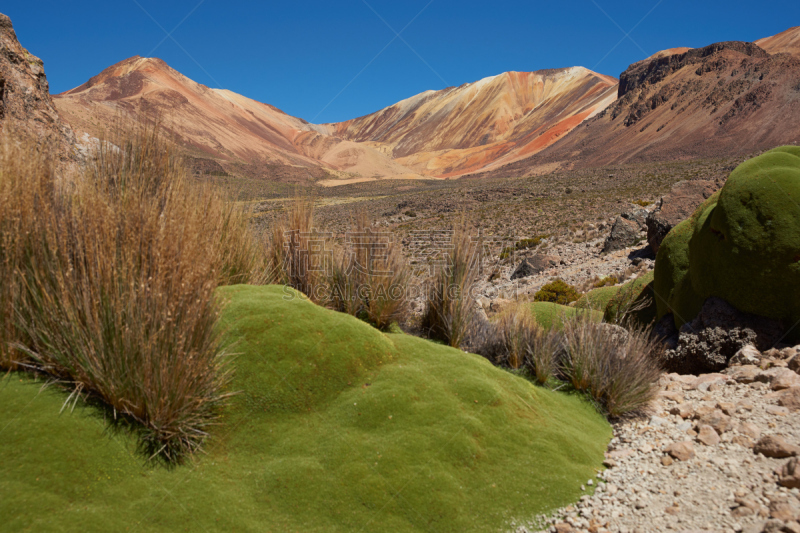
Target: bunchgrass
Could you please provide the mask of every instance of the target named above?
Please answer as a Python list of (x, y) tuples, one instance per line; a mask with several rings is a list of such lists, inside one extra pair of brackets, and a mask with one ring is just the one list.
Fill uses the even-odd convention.
[(318, 303), (325, 301), (325, 273), (328, 266), (324, 264), (326, 251), (330, 249), (329, 238), (324, 232), (315, 232), (314, 223), (314, 198), (295, 195), (294, 199), (289, 202), (281, 216), (272, 225), (268, 256), (270, 265), (270, 281), (282, 284), (301, 292)]
[(213, 187), (191, 182), (175, 147), (163, 138), (157, 126), (140, 125), (130, 132), (99, 144), (82, 173), (72, 181), (55, 177), (48, 155), (29, 143), (4, 139), (0, 151), (0, 203), (15, 207), (0, 211), (0, 280), (2, 284), (2, 365), (7, 368), (22, 367), (44, 374), (69, 386), (75, 395), (84, 394), (98, 399), (115, 414), (138, 423), (141, 448), (150, 456), (177, 462), (200, 447), (227, 396), (223, 389), (231, 376), (216, 328), (218, 311), (213, 292), (219, 284), (261, 281), (264, 261), (247, 227), (246, 214), (227, 202)]
[(627, 332), (621, 328), (591, 321), (587, 316), (577, 316), (564, 321), (561, 363), (561, 374), (577, 390), (586, 392), (608, 416), (615, 417), (644, 410), (655, 397), (657, 390), (656, 383), (661, 373), (655, 341), (651, 340), (648, 331), (633, 329)]
[(422, 320), (422, 328), (432, 338), (443, 341), (453, 347), (460, 347), (466, 338), (473, 321), (477, 305), (472, 294), (475, 285), (478, 279), (481, 263), (481, 243), (473, 240), (462, 223), (453, 230), (451, 247), (444, 252), (445, 261), (435, 272), (426, 289), (426, 306)]
[(371, 225), (365, 214), (359, 214), (355, 218), (343, 250), (336, 253), (328, 285), (328, 305), (335, 310), (357, 316), (362, 316), (377, 327), (384, 330), (394, 323), (403, 319), (406, 315), (408, 307), (408, 286), (410, 275), (410, 270), (400, 251), (399, 245), (389, 233), (379, 231)]

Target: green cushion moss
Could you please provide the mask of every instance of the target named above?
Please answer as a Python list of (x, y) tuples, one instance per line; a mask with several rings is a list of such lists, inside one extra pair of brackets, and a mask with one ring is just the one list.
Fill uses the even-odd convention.
[(83, 403), (59, 413), (67, 394), (53, 387), (44, 391), (28, 377), (13, 373), (0, 379), (0, 455), (0, 513), (5, 531), (259, 531), (347, 532), (351, 531), (446, 532), (507, 530), (512, 519), (527, 520), (576, 500), (582, 493), (579, 486), (599, 470), (611, 431), (606, 421), (582, 397), (549, 391), (491, 365), (483, 358), (402, 334), (385, 334), (350, 316), (323, 309), (299, 297), (285, 299), (283, 288), (235, 286), (218, 290), (226, 304), (221, 324), (235, 361), (234, 396), (202, 454), (188, 464), (170, 469), (149, 465), (135, 451), (135, 438), (124, 432), (110, 431), (100, 411)]

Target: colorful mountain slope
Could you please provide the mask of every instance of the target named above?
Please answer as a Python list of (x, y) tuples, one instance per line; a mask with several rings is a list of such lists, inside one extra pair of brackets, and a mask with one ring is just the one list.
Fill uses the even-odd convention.
[(680, 53), (664, 54), (632, 64), (620, 77), (618, 99), (606, 109), (567, 136), (535, 156), (504, 167), (493, 173), (499, 175), (519, 175), (556, 168), (588, 167), (634, 162), (679, 160), (742, 155), (779, 145), (800, 143), (800, 73), (800, 58), (787, 54), (771, 54), (755, 44), (735, 41), (714, 44)]
[(227, 90), (211, 89), (184, 76), (159, 59), (135, 56), (108, 68), (79, 87), (55, 96), (55, 103), (59, 110), (77, 130), (98, 138), (118, 120), (136, 120), (141, 113), (148, 116), (161, 115), (163, 124), (196, 156), (216, 158), (224, 163), (243, 162), (249, 164), (258, 163), (303, 169), (326, 169), (373, 177), (416, 177), (411, 172), (371, 147), (322, 134), (321, 129), (267, 104), (261, 103)]
[(588, 118), (603, 110), (616, 99), (616, 79), (579, 67), (531, 72), (509, 72), (457, 87), (436, 91), (427, 91), (372, 114), (345, 122), (325, 125), (329, 133), (354, 141), (380, 143), (400, 163), (421, 173), (434, 176), (449, 177), (495, 167), (534, 154), (550, 145)]

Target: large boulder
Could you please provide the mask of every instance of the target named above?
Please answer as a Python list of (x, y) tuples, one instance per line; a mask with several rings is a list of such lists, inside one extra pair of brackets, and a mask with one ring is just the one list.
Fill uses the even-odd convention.
[(38, 142), (52, 147), (64, 159), (72, 159), (76, 157), (76, 142), (74, 133), (68, 124), (62, 121), (52, 101), (42, 61), (22, 47), (18, 40), (9, 17), (0, 12), (0, 129), (12, 128), (17, 133), (32, 137)]
[(766, 350), (780, 340), (784, 327), (779, 321), (741, 312), (720, 298), (713, 297), (706, 300), (697, 316), (691, 321), (684, 323), (676, 335), (667, 340), (667, 349), (664, 355), (664, 366), (667, 371), (683, 374), (700, 374), (720, 371), (727, 367), (733, 357), (743, 348), (751, 344), (762, 350)]
[(672, 313), (677, 327), (695, 318), (703, 302), (712, 297), (721, 298), (740, 311), (789, 323), (795, 323), (800, 317), (800, 188), (800, 147), (790, 146), (775, 149), (744, 163), (734, 170), (722, 189), (705, 200), (688, 220), (675, 227), (662, 242), (656, 259), (654, 288), (656, 292), (659, 318)]
[(606, 253), (626, 248), (635, 245), (640, 238), (641, 229), (638, 223), (634, 221), (619, 216), (613, 225), (609, 236), (606, 238), (602, 252)]
[(556, 256), (536, 254), (529, 258), (523, 259), (521, 263), (515, 269), (510, 278), (512, 281), (518, 279), (528, 277), (542, 272), (559, 264), (560, 258)]
[(722, 186), (719, 182), (708, 180), (693, 180), (691, 181), (682, 181), (674, 184), (670, 192), (661, 198), (659, 205), (646, 217), (647, 240), (654, 253), (657, 253), (663, 240), (671, 229), (690, 216), (702, 202), (707, 199)]

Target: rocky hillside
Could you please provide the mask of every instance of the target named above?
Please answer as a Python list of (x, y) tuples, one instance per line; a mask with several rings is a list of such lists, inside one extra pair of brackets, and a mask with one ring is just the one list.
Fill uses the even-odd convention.
[[(648, 161), (664, 161), (739, 155), (780, 145), (800, 143), (800, 130), (795, 126), (800, 120), (800, 58), (786, 53), (771, 54), (756, 44), (741, 42), (724, 42), (682, 52), (673, 50), (633, 64), (620, 77), (618, 100), (596, 116), (549, 148), (530, 158), (504, 167), (498, 171), (504, 174), (522, 174), (555, 167), (586, 167)], [(793, 42), (785, 33), (766, 40), (771, 50), (782, 51)], [(788, 36), (797, 35), (796, 30), (789, 30)]]
[(50, 143), (62, 154), (62, 158), (67, 159), (74, 157), (75, 136), (71, 128), (61, 120), (49, 93), (49, 86), (45, 74), (42, 61), (22, 47), (18, 40), (11, 21), (6, 15), (0, 13), (0, 129), (10, 128), (33, 136), (43, 142)]
[(372, 114), (345, 122), (327, 125), (327, 131), (343, 138), (361, 142), (376, 143), (398, 162), (420, 173), (433, 176), (450, 177), (492, 168), (535, 154), (555, 142), (583, 121), (601, 111), (616, 99), (617, 80), (580, 67), (532, 72), (508, 72), (472, 83), (437, 91), (427, 91)]
[(800, 26), (796, 26), (778, 34), (773, 36), (760, 39), (754, 42), (760, 47), (771, 54), (788, 53), (796, 57), (800, 57)]
[(276, 169), (290, 181), (299, 178), (316, 179), (334, 174), (374, 177), (414, 177), (413, 173), (370, 147), (323, 134), (319, 128), (267, 104), (255, 101), (227, 90), (213, 89), (193, 81), (170, 67), (160, 59), (135, 56), (108, 68), (79, 87), (55, 96), (56, 105), (65, 118), (80, 132), (99, 138), (116, 120), (135, 120), (142, 115), (149, 117), (160, 116), (164, 126), (182, 142), (194, 157), (217, 159), (222, 165), (243, 164), (256, 173), (261, 169), (274, 174)]

